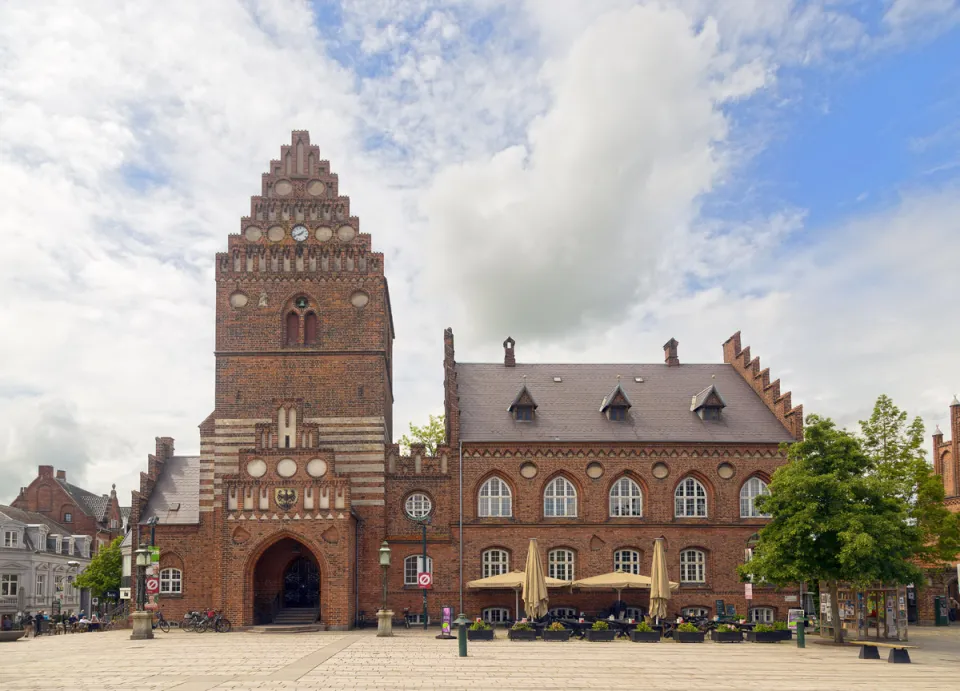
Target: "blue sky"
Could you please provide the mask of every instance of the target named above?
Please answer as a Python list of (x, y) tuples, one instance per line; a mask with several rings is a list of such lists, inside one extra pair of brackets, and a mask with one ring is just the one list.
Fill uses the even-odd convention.
[(395, 321), (395, 437), (442, 408), (442, 330), (453, 326), (461, 361), (497, 361), (506, 335), (516, 338), (518, 361), (658, 362), (664, 341), (677, 338), (682, 362), (719, 361), (722, 343), (737, 329), (798, 403), (854, 429), (882, 392), (934, 429), (960, 385), (960, 320), (953, 318), (960, 243), (960, 0), (314, 0), (211, 0), (188, 2), (36, 0), (0, 5), (0, 102), (6, 105), (0, 124), (0, 238), (12, 260), (0, 279), (0, 326), (0, 487), (16, 487), (33, 477), (37, 463), (57, 464), (94, 490), (131, 490), (156, 435), (174, 436), (182, 453), (198, 450), (197, 424), (212, 410), (213, 262), (260, 189), (260, 176), (295, 129), (309, 129), (386, 264)]

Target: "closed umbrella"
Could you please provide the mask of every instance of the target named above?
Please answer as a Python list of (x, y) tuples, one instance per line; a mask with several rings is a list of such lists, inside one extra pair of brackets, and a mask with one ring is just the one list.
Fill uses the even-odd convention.
[[(515, 614), (519, 619), (519, 596), (525, 582), (525, 573), (521, 571), (513, 571), (468, 582), (467, 587), (474, 589), (511, 589), (515, 591)], [(545, 580), (547, 588), (556, 588), (570, 585), (569, 581), (546, 577)]]
[(546, 580), (541, 561), (536, 538), (531, 538), (525, 567), (522, 597), (527, 616), (533, 619), (537, 619), (544, 616), (548, 610), (548, 596)]
[(667, 603), (670, 598), (670, 589), (663, 542), (663, 538), (655, 539), (652, 563), (650, 593), (650, 614), (658, 620), (667, 617)]

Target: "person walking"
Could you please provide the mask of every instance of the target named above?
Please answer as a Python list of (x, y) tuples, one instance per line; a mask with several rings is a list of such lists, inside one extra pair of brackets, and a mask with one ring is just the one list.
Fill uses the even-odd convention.
[(42, 634), (44, 619), (42, 610), (35, 615), (34, 620), (34, 638), (35, 638)]
[(949, 616), (950, 621), (957, 621), (960, 616), (960, 602), (955, 598), (951, 596), (949, 600), (950, 607)]

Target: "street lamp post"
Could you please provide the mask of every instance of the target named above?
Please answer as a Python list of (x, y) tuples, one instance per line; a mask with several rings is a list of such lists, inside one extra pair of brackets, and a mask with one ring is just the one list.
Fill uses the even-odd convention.
[(379, 562), (382, 569), (383, 593), (381, 610), (377, 612), (378, 620), (378, 637), (387, 637), (392, 636), (392, 623), (393, 611), (387, 609), (387, 574), (391, 560), (391, 549), (387, 541), (384, 540), (379, 550)]
[(152, 622), (153, 616), (151, 612), (144, 611), (146, 595), (146, 569), (150, 562), (150, 550), (142, 543), (135, 553), (135, 562), (137, 570), (136, 595), (136, 610), (133, 614), (133, 628), (131, 639), (136, 640), (153, 639)]

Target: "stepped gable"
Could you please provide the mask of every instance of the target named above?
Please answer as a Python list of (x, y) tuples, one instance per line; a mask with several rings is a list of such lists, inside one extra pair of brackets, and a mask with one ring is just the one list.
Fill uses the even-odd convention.
[(780, 394), (780, 379), (771, 382), (769, 368), (761, 369), (759, 356), (751, 358), (750, 346), (741, 347), (741, 333), (738, 331), (723, 344), (724, 362), (730, 364), (757, 393), (766, 405), (789, 431), (795, 440), (801, 440), (803, 436), (803, 405), (792, 407), (791, 392)]

